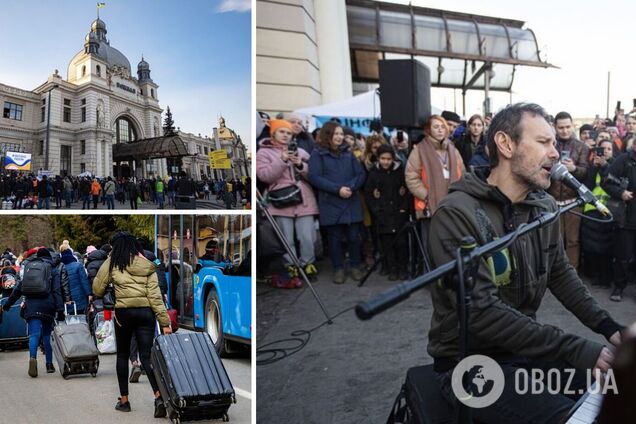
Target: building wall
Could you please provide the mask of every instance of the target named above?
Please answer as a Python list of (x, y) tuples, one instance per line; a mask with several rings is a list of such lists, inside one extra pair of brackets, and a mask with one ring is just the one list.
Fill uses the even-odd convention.
[(342, 100), (352, 95), (351, 76), (346, 23), (346, 9), (344, 0), (267, 0), (256, 0), (256, 108), (274, 115), (279, 112), (292, 111), (299, 108)]

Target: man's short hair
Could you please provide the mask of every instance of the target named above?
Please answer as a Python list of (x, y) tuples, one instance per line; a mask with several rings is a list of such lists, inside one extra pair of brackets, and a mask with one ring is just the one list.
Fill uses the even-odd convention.
[(563, 111), (558, 113), (557, 114), (554, 118), (555, 124), (556, 122), (557, 121), (563, 119), (568, 119), (571, 121), (573, 121), (572, 116), (567, 112)]
[(539, 116), (543, 117), (549, 124), (549, 115), (540, 105), (532, 103), (517, 103), (508, 106), (497, 113), (492, 120), (486, 135), (486, 144), (488, 148), (491, 169), (498, 165), (498, 150), (495, 141), (495, 134), (499, 132), (504, 132), (517, 144), (522, 136), (522, 129), (521, 122), (524, 115)]

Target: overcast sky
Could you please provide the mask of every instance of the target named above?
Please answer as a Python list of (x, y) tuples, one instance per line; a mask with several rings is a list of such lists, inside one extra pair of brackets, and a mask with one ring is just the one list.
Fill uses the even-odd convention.
[[(597, 113), (604, 117), (606, 112), (607, 80), (608, 71), (611, 71), (610, 111), (612, 115), (617, 100), (621, 100), (624, 108), (631, 109), (632, 99), (636, 97), (636, 61), (632, 59), (634, 18), (636, 14), (636, 3), (626, 1), (596, 2), (568, 0), (553, 1), (537, 0), (530, 2), (515, 2), (507, 0), (455, 0), (451, 2), (440, 0), (413, 0), (412, 5), (520, 20), (535, 33), (543, 57), (561, 69), (547, 69), (527, 67), (517, 67), (513, 87), (512, 101), (533, 101), (545, 106), (552, 115), (564, 109), (576, 117), (594, 117)], [(452, 108), (454, 103), (452, 90), (433, 89), (432, 103), (441, 108)], [(468, 91), (466, 115), (480, 112), (484, 94), (480, 91)], [(494, 112), (510, 101), (509, 93), (494, 93), (492, 103)], [(461, 90), (457, 90), (457, 110), (461, 115)], [(396, 3), (408, 4), (408, 1), (391, 0)]]
[[(169, 105), (176, 125), (186, 132), (211, 136), (213, 127), (218, 126), (218, 117), (221, 113), (225, 118), (227, 126), (233, 129), (246, 141), (251, 139), (251, 23), (251, 0), (105, 0), (106, 6), (100, 9), (100, 17), (106, 24), (110, 45), (123, 53), (131, 64), (133, 76), (137, 77), (137, 65), (143, 54), (151, 69), (151, 77), (158, 86), (159, 102), (163, 110)], [(96, 2), (71, 0), (22, 0), (18, 1), (1, 1), (0, 9), (0, 83), (30, 90), (45, 82), (56, 68), (66, 80), (68, 64), (75, 54), (83, 49), (84, 39), (96, 14)]]

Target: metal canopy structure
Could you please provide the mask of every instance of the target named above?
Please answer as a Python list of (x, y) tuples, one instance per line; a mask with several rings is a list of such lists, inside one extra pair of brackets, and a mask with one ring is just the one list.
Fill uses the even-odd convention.
[(464, 96), (469, 89), (486, 90), (486, 109), (488, 109), (488, 90), (511, 92), (515, 67), (519, 65), (548, 68), (556, 66), (541, 60), (535, 35), (531, 29), (524, 29), (525, 22), (516, 20), (476, 15), (368, 0), (346, 0), (349, 42), (353, 82), (379, 83), (378, 59), (416, 59), (425, 64), (431, 72), (431, 86), (461, 89)]
[(113, 161), (116, 162), (137, 160), (135, 161), (163, 158), (177, 158), (189, 155), (186, 145), (179, 136), (166, 136), (149, 138), (127, 143), (120, 143), (113, 145)]

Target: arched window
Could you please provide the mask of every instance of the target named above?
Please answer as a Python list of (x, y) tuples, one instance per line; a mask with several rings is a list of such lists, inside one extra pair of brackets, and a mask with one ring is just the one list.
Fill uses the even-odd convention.
[(86, 66), (84, 66), (86, 65), (82, 66), (82, 69), (81, 74), (83, 78), (86, 74)]
[(96, 71), (98, 76), (101, 77), (101, 67), (100, 65), (96, 65)]
[(116, 139), (117, 143), (121, 143), (133, 141), (137, 140), (137, 135), (133, 124), (131, 120), (125, 117), (121, 117), (117, 119), (115, 124), (116, 128)]

